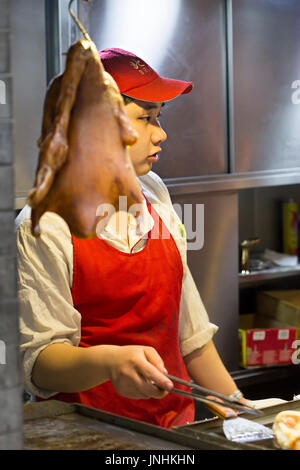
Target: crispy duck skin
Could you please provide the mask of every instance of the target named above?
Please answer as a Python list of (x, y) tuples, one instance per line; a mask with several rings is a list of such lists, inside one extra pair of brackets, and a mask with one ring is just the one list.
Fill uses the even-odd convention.
[(41, 136), (38, 142), (39, 150), (39, 158), (34, 186), (28, 196), (28, 203), (32, 209), (32, 234), (38, 238), (40, 234), (39, 220), (46, 211), (55, 212), (65, 220), (73, 234), (79, 238), (94, 238), (97, 234), (97, 225), (108, 213), (103, 209), (107, 204), (119, 210), (119, 196), (127, 196), (127, 209), (133, 204), (142, 203), (143, 197), (127, 148), (135, 143), (137, 139), (136, 133), (131, 127), (121, 95), (113, 78), (105, 72), (94, 43), (86, 40), (80, 40), (69, 49), (64, 73), (53, 80), (48, 88), (45, 100)]

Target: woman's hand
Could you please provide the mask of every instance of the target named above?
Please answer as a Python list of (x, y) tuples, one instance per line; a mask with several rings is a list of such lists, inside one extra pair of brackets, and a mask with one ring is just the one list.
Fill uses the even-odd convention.
[(166, 371), (163, 361), (155, 349), (151, 347), (129, 345), (131, 346), (121, 346), (114, 348), (111, 356), (110, 365), (110, 378), (114, 387), (119, 394), (125, 397), (139, 399), (157, 398), (159, 399), (165, 397), (169, 391), (173, 388), (173, 384), (164, 374)]

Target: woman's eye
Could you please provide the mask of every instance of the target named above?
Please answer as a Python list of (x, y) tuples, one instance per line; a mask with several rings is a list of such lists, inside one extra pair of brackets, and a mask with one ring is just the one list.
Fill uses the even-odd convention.
[(156, 121), (156, 120), (158, 121), (161, 116), (161, 114), (159, 114), (159, 115), (155, 117), (149, 116), (142, 116), (138, 118), (138, 119), (148, 122), (152, 121), (150, 120)]
[(149, 122), (151, 118), (151, 116), (143, 116), (138, 119), (144, 120)]

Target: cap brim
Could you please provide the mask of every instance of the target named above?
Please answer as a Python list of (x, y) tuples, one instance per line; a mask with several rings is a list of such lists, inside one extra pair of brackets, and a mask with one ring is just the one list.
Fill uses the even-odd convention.
[(182, 94), (188, 94), (193, 88), (193, 82), (188, 82), (171, 79), (169, 79), (162, 77), (158, 77), (151, 82), (145, 85), (122, 92), (124, 94), (130, 97), (141, 100), (146, 101), (164, 102), (165, 101), (171, 100)]

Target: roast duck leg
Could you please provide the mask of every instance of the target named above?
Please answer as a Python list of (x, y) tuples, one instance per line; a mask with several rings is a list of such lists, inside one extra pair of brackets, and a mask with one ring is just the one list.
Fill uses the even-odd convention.
[(68, 52), (65, 71), (51, 82), (45, 98), (41, 137), (38, 142), (39, 150), (39, 158), (34, 186), (28, 196), (28, 203), (32, 209), (32, 232), (37, 238), (40, 234), (39, 220), (46, 211), (55, 212), (65, 220), (73, 234), (79, 238), (94, 238), (97, 234), (97, 224), (107, 216), (107, 211), (100, 209), (109, 206), (119, 211), (119, 196), (126, 196), (128, 209), (133, 204), (140, 204), (144, 199), (127, 149), (137, 141), (136, 132), (131, 128), (122, 97), (114, 80), (104, 69), (95, 45), (92, 41), (82, 39), (71, 46)]

